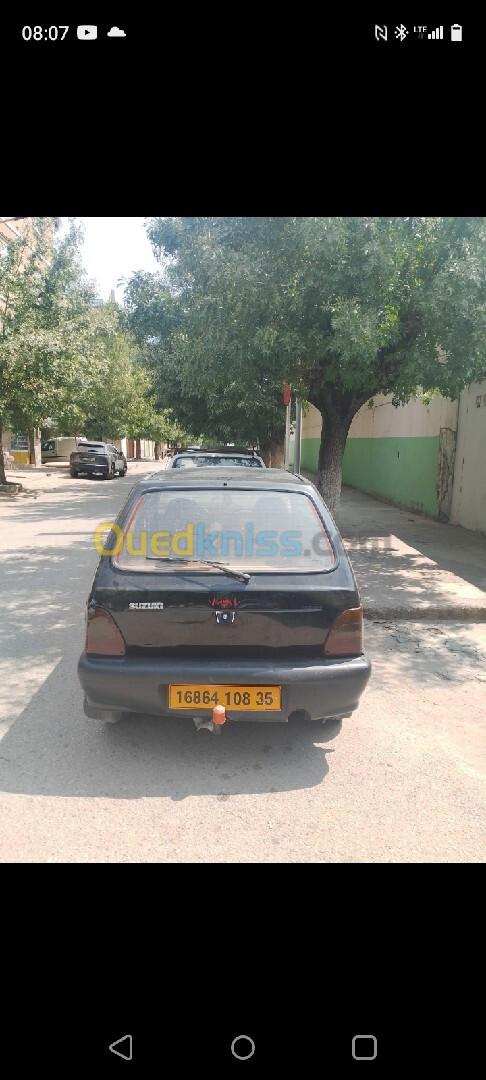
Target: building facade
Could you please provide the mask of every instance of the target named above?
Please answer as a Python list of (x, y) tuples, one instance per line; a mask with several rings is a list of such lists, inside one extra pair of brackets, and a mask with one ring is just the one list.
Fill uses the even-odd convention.
[[(436, 395), (425, 405), (419, 398), (397, 408), (392, 405), (392, 396), (378, 395), (371, 406), (364, 405), (354, 417), (348, 436), (343, 461), (343, 483), (404, 508), (486, 534), (486, 381), (469, 385), (456, 402)], [(301, 457), (302, 469), (317, 472), (322, 423), (320, 412), (310, 405), (303, 419)]]

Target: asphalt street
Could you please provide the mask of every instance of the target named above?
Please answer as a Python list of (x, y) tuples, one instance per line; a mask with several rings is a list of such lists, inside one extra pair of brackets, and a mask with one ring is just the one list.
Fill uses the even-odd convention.
[(323, 725), (232, 724), (218, 738), (186, 721), (148, 717), (129, 718), (116, 725), (103, 725), (85, 718), (76, 667), (83, 643), (85, 603), (98, 558), (92, 539), (96, 525), (113, 520), (135, 480), (161, 467), (156, 463), (138, 464), (116, 481), (72, 480), (66, 472), (37, 477), (30, 493), (0, 502), (0, 593), (3, 610), (0, 631), (0, 859), (7, 862), (459, 862), (485, 860), (484, 735), (486, 716), (486, 623), (374, 620), (366, 622), (366, 648), (373, 662), (372, 678), (355, 715), (338, 723)]

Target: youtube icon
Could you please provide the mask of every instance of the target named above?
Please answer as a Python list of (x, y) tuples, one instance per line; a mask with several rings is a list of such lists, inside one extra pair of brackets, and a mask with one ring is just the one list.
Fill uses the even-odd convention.
[(95, 40), (97, 37), (97, 26), (93, 25), (81, 25), (77, 27), (77, 35), (78, 39), (83, 40)]

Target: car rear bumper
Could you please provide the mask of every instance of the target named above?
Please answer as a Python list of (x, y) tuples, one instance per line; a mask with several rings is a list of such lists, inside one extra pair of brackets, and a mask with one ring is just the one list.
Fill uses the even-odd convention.
[(106, 465), (91, 463), (75, 462), (70, 464), (71, 468), (78, 472), (91, 473), (109, 473), (110, 467), (107, 463)]
[(168, 707), (168, 684), (188, 684), (279, 685), (282, 689), (282, 710), (278, 712), (244, 712), (227, 710), (230, 718), (237, 721), (286, 722), (292, 713), (304, 713), (306, 719), (313, 720), (352, 713), (356, 709), (371, 674), (371, 663), (366, 656), (349, 659), (324, 660), (321, 664), (314, 661), (299, 661), (293, 664), (248, 661), (232, 662), (230, 667), (222, 661), (127, 657), (119, 658), (94, 658), (83, 652), (78, 665), (78, 675), (89, 705), (98, 709), (114, 709), (129, 712), (188, 717), (193, 715), (210, 716), (213, 710), (175, 710)]

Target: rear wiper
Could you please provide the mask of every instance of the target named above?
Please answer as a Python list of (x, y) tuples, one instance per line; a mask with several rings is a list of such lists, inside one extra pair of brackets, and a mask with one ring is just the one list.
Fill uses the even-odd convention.
[(234, 577), (238, 580), (245, 582), (249, 582), (251, 574), (234, 570), (224, 564), (208, 560), (196, 559), (191, 560), (177, 557), (163, 556), (158, 557), (154, 556), (146, 556), (146, 560), (161, 562), (169, 562), (187, 565), (201, 564), (210, 566), (216, 568), (229, 575)]

